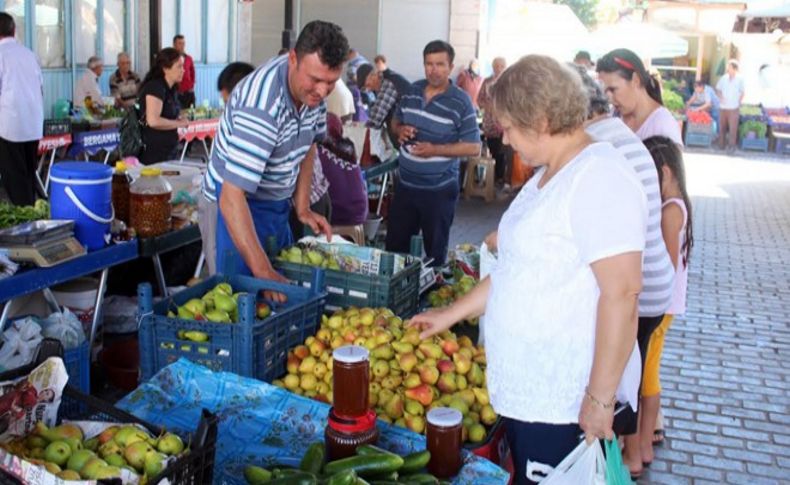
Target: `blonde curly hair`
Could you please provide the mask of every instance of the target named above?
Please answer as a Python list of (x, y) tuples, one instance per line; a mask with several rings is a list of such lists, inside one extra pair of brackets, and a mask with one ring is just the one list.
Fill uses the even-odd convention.
[(494, 113), (497, 118), (506, 118), (518, 128), (537, 131), (547, 130), (550, 135), (567, 134), (581, 128), (586, 120), (589, 101), (580, 76), (568, 67), (547, 56), (535, 55), (527, 55), (504, 71), (491, 88), (491, 95)]

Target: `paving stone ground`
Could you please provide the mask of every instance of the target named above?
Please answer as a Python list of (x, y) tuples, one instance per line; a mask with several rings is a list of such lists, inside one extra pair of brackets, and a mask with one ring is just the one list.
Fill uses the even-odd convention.
[[(694, 212), (695, 245), (689, 266), (688, 309), (684, 317), (676, 319), (667, 336), (661, 371), (663, 408), (666, 419), (666, 441), (640, 483), (672, 484), (701, 483), (764, 484), (790, 484), (790, 160), (744, 153), (729, 157), (706, 151), (686, 153), (687, 176)], [(487, 204), (479, 200), (460, 201), (450, 243), (478, 242), (495, 227), (510, 200)]]

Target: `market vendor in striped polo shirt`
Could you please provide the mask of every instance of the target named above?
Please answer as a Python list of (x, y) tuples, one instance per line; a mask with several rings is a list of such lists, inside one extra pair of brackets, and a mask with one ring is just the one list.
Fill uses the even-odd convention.
[(209, 170), (215, 186), (219, 203), (216, 234), (216, 264), (218, 273), (251, 275), (258, 278), (287, 282), (273, 268), (264, 250), (267, 239), (274, 235), (280, 247), (293, 243), (288, 221), (292, 200), (299, 220), (317, 233), (324, 233), (331, 239), (331, 227), (325, 218), (311, 211), (309, 201), (316, 145), (324, 136), (326, 129), (326, 107), (324, 101), (343, 72), (343, 64), (349, 49), (347, 40), (340, 27), (329, 22), (313, 21), (306, 25), (298, 37), (295, 47), (286, 55), (275, 58), (257, 69), (238, 84), (234, 90), (220, 123)]
[(450, 81), (454, 57), (454, 48), (446, 42), (438, 40), (428, 43), (423, 52), (426, 79), (414, 83), (410, 92), (402, 96), (392, 124), (392, 131), (400, 143), (399, 162), (400, 178), (390, 210), (386, 244), (387, 251), (409, 252), (411, 236), (422, 232), (426, 255), (433, 259), (433, 266), (444, 265), (447, 253), (450, 228), (452, 224), (459, 192), (459, 158), (479, 156), (481, 144), (475, 109), (469, 96)]

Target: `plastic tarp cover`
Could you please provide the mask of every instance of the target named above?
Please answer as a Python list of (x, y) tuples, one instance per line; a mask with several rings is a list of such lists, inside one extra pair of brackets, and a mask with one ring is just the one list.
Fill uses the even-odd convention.
[[(214, 484), (245, 484), (243, 469), (248, 463), (268, 467), (278, 464), (297, 466), (310, 443), (323, 440), (329, 406), (294, 394), (263, 382), (229, 373), (217, 373), (184, 359), (180, 360), (164, 368), (151, 379), (116, 404), (117, 406), (147, 421), (177, 432), (188, 432), (194, 430), (200, 418), (201, 409), (206, 408), (219, 416), (218, 438), (215, 459)], [(507, 484), (509, 476), (507, 472), (487, 460), (464, 451), (464, 465), (459, 475), (452, 483), (459, 485), (484, 485)], [(425, 438), (408, 430), (378, 421), (379, 446), (402, 455), (425, 449)]]

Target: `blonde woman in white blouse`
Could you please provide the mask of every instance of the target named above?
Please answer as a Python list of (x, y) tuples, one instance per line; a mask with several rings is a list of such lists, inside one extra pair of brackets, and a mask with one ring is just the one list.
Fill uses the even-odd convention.
[(422, 328), (424, 338), (447, 330), (456, 322), (486, 313), (487, 384), (495, 411), (506, 419), (506, 428), (516, 471), (516, 483), (536, 483), (578, 445), (581, 432), (590, 440), (612, 436), (614, 400), (635, 403), (640, 369), (635, 343), (637, 328), (637, 305), (642, 279), (641, 266), (646, 234), (647, 200), (640, 181), (611, 144), (595, 142), (583, 131), (589, 105), (578, 74), (550, 58), (529, 55), (505, 71), (492, 89), (493, 106), (504, 132), (503, 141), (519, 152), (521, 159), (538, 169), (505, 213), (498, 228), (498, 263), (495, 271), (466, 296), (448, 308), (420, 314), (411, 321)]

